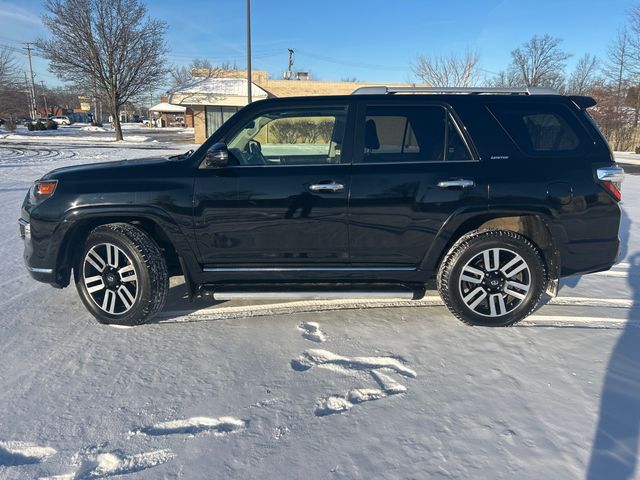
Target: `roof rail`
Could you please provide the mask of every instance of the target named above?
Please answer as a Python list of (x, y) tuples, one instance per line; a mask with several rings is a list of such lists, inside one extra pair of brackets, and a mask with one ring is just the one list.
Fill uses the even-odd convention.
[(537, 87), (504, 88), (500, 87), (398, 87), (376, 86), (367, 86), (358, 88), (351, 93), (355, 95), (366, 94), (379, 95), (386, 94), (407, 93), (412, 94), (417, 93), (440, 94), (500, 94), (523, 95), (560, 95), (557, 91), (551, 88)]

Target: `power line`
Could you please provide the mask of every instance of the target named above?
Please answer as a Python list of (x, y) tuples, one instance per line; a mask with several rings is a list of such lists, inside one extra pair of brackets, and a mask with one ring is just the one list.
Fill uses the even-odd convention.
[(362, 62), (346, 61), (336, 60), (335, 58), (327, 56), (296, 49), (297, 52), (312, 58), (326, 62), (345, 66), (349, 66), (363, 68), (381, 70), (397, 70), (406, 71), (408, 67), (406, 66), (383, 65), (379, 64), (371, 64)]

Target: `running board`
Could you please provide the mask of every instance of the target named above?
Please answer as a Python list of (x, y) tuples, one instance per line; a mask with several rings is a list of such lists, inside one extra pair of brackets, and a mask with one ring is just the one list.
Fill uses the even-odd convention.
[(286, 299), (299, 300), (364, 299), (418, 299), (424, 295), (424, 290), (418, 292), (408, 288), (389, 288), (379, 289), (371, 288), (319, 289), (315, 290), (299, 288), (291, 288), (271, 289), (267, 286), (260, 288), (243, 288), (239, 286), (231, 287), (204, 285), (202, 289), (203, 294), (212, 296), (214, 300), (282, 300)]

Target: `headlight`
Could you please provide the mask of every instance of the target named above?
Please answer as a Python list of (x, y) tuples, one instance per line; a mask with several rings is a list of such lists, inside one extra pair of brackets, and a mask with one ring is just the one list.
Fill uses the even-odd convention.
[(36, 205), (53, 196), (57, 187), (58, 181), (56, 180), (48, 180), (46, 181), (36, 181), (31, 188), (29, 194), (29, 199), (31, 204)]

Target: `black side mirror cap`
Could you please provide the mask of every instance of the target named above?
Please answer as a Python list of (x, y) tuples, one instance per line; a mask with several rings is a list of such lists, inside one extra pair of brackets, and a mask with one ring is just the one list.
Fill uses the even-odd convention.
[(221, 142), (215, 144), (208, 149), (205, 158), (205, 162), (207, 167), (218, 168), (226, 167), (229, 163), (229, 152), (226, 144)]

